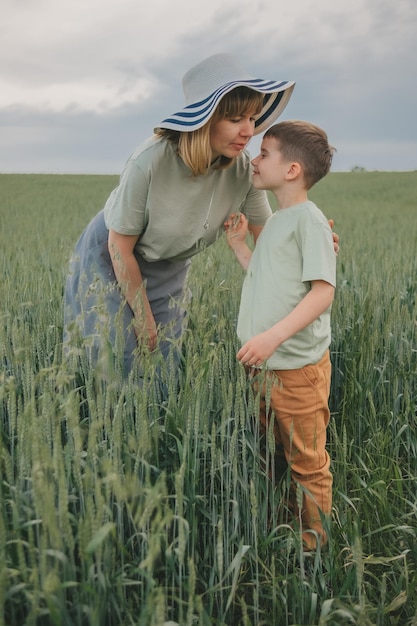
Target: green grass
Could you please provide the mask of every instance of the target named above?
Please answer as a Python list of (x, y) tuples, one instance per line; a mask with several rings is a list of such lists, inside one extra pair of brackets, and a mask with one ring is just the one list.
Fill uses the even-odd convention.
[(1, 496), (0, 531), (0, 625), (162, 625), (170, 620), (181, 625), (342, 625), (415, 626), (417, 622), (417, 224), (416, 173), (331, 173), (310, 195), (334, 222), (341, 239), (337, 292), (333, 310), (331, 421), (329, 444), (334, 480), (334, 504), (329, 548), (307, 562), (300, 551), (298, 534), (283, 523), (270, 530), (269, 518), (280, 493), (266, 476), (259, 459), (259, 436), (253, 418), (257, 406), (235, 357), (238, 345), (234, 330), (243, 275), (223, 240), (194, 259), (190, 279), (193, 296), (179, 393), (168, 366), (165, 376), (171, 393), (165, 401), (153, 383), (154, 363), (147, 363), (150, 384), (141, 389), (135, 380), (105, 379), (103, 371), (75, 370), (61, 358), (63, 284), (71, 248), (86, 223), (101, 207), (118, 178), (109, 176), (0, 175), (0, 255), (2, 271), (0, 328)]

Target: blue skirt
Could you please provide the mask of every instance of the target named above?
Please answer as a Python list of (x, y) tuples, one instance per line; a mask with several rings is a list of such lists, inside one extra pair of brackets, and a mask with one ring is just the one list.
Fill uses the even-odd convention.
[[(122, 368), (126, 376), (134, 367), (140, 367), (138, 360), (138, 345), (132, 324), (133, 312), (122, 294), (117, 282), (108, 248), (108, 230), (105, 224), (102, 210), (92, 220), (79, 238), (72, 256), (65, 286), (64, 309), (64, 348), (67, 352), (72, 346), (79, 345), (80, 336), (92, 362), (96, 362), (104, 348), (110, 346), (115, 356), (122, 360)], [(145, 282), (147, 295), (161, 338), (157, 347), (166, 359), (172, 345), (178, 346), (185, 324), (185, 283), (191, 260), (176, 261), (162, 260), (149, 263), (135, 252), (135, 256)]]

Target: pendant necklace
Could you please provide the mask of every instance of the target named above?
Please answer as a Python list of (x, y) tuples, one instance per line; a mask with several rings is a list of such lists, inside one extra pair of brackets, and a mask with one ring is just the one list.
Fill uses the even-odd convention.
[(216, 181), (215, 179), (213, 186), (212, 192), (208, 208), (207, 214), (203, 223), (203, 227), (206, 231), (209, 229), (210, 225), (208, 220), (209, 220), (210, 213), (213, 201), (215, 190)]

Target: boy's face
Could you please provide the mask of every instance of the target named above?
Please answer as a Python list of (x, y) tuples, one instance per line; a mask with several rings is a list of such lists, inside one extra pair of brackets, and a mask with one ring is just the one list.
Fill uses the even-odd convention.
[(259, 189), (273, 190), (279, 188), (284, 181), (289, 167), (291, 163), (284, 159), (279, 148), (279, 142), (273, 137), (267, 137), (262, 140), (260, 152), (258, 156), (251, 161), (253, 168), (253, 186)]

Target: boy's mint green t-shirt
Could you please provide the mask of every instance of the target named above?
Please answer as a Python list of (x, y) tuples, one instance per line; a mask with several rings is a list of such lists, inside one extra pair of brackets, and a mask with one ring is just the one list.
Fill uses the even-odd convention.
[[(255, 335), (267, 330), (289, 314), (307, 293), (313, 280), (322, 280), (336, 286), (336, 256), (334, 250), (332, 235), (327, 219), (313, 202), (308, 201), (276, 212), (268, 220), (256, 244), (243, 284), (237, 329), (238, 335), (243, 344)], [(317, 320), (282, 344), (267, 361), (266, 368), (277, 370), (296, 369), (319, 362), (331, 342), (330, 306)]]
[(242, 211), (253, 225), (263, 225), (271, 214), (271, 209), (265, 192), (252, 187), (250, 155), (243, 151), (229, 168), (222, 170), (211, 170), (207, 175), (192, 177), (189, 169), (178, 155), (174, 144), (164, 139), (152, 137), (141, 146), (129, 159), (121, 176), (119, 185), (109, 197), (104, 208), (105, 226), (122, 234), (141, 235), (134, 249), (149, 262), (163, 260), (177, 261), (187, 259), (214, 242), (224, 231), (224, 223), (231, 213)]

